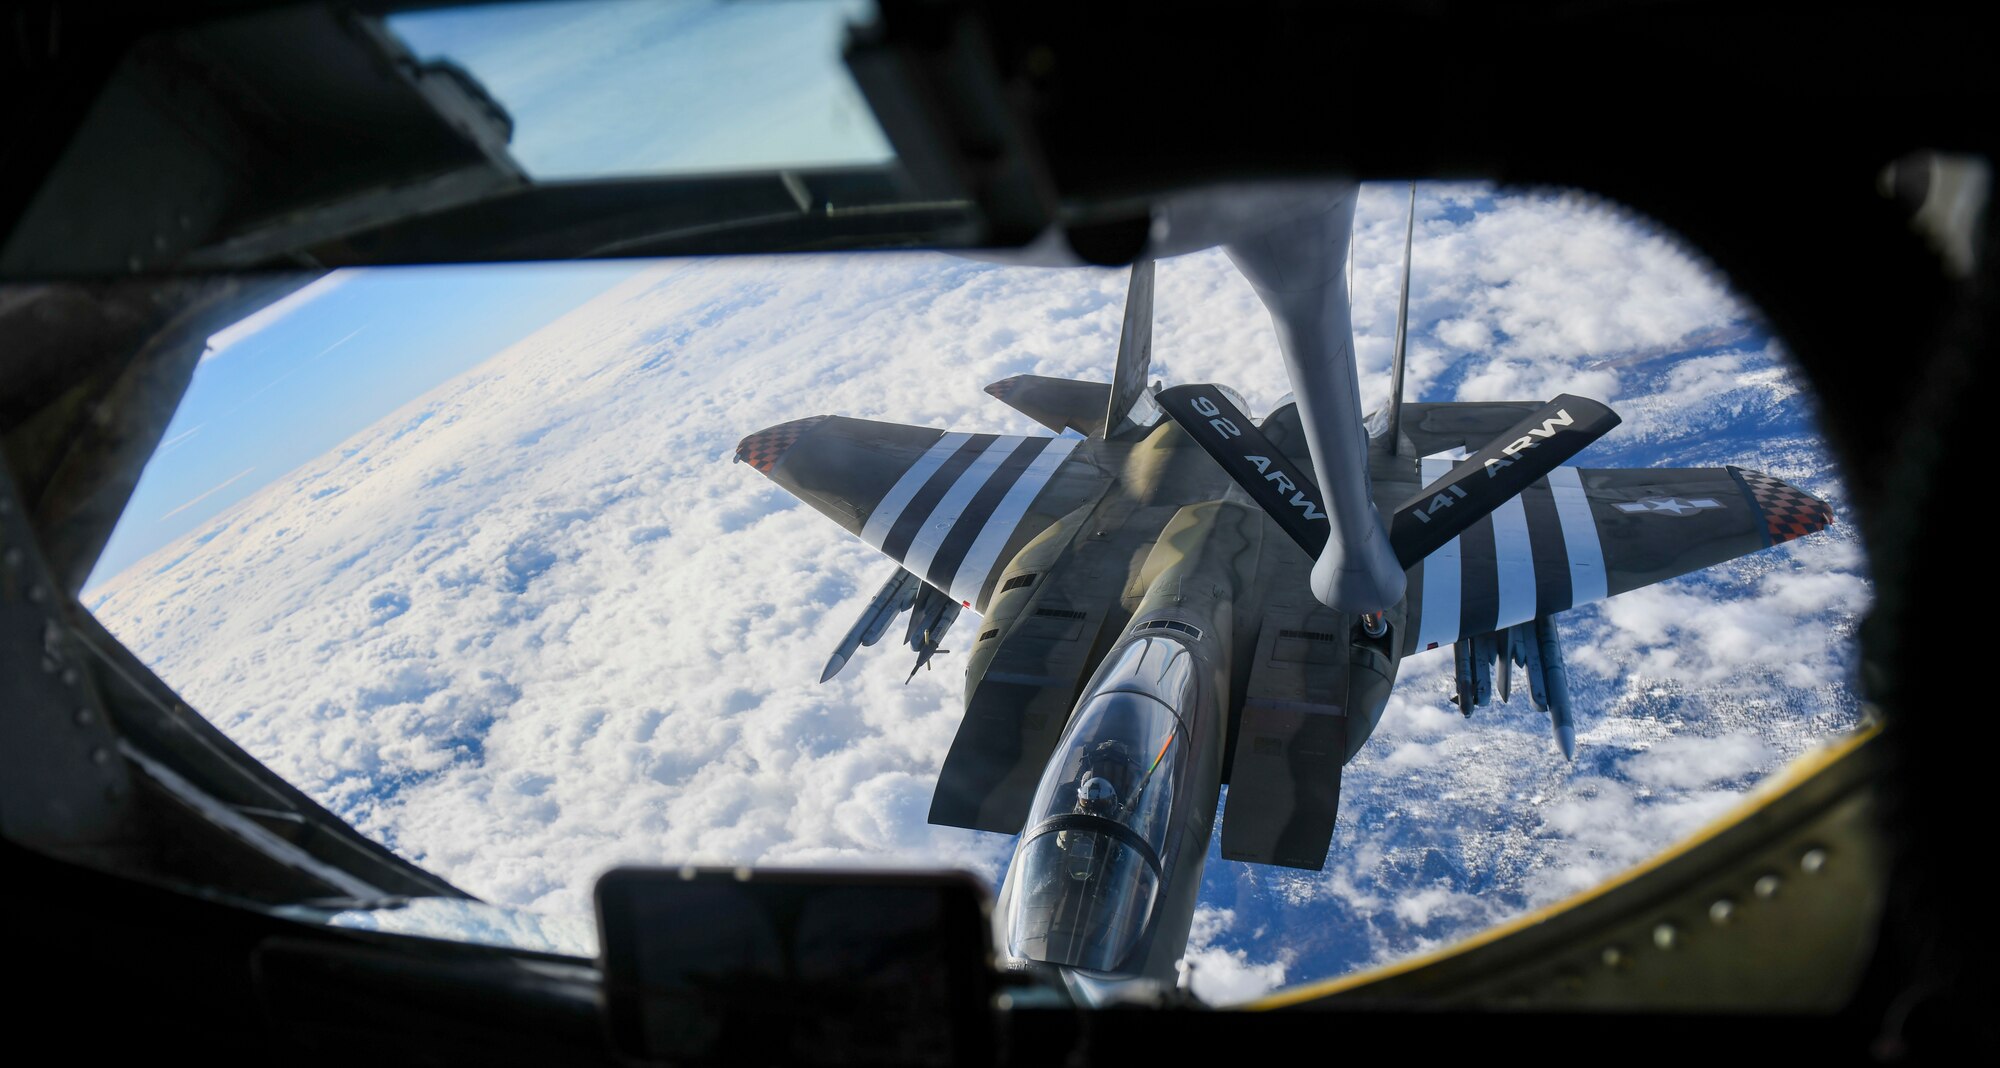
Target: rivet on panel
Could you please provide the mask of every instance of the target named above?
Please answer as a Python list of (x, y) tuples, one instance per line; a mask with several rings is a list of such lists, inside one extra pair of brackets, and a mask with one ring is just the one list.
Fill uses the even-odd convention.
[(1733, 901), (1727, 898), (1721, 898), (1712, 903), (1708, 911), (1708, 916), (1713, 923), (1719, 926), (1728, 924), (1732, 920), (1735, 907)]
[(92, 750), (90, 756), (91, 761), (96, 765), (103, 766), (109, 763), (111, 756), (107, 748), (97, 747)]
[(1679, 934), (1677, 928), (1671, 923), (1663, 922), (1656, 925), (1652, 931), (1652, 940), (1655, 946), (1662, 950), (1673, 950), (1678, 943)]
[(1757, 897), (1768, 900), (1774, 897), (1782, 886), (1782, 880), (1775, 874), (1768, 874), (1757, 879), (1753, 886), (1753, 890)]
[(60, 679), (64, 685), (74, 686), (80, 681), (80, 676), (76, 669), (72, 668), (66, 668), (61, 673)]
[(36, 584), (31, 586), (28, 592), (28, 598), (31, 603), (40, 604), (45, 602), (47, 598), (47, 592), (45, 588), (39, 584)]
[(1626, 955), (1622, 948), (1616, 945), (1611, 945), (1603, 948), (1600, 954), (1600, 961), (1605, 967), (1615, 969), (1623, 967), (1626, 962)]
[(80, 726), (89, 726), (94, 720), (94, 714), (90, 708), (80, 708), (76, 710), (74, 717), (76, 724)]
[(1824, 867), (1827, 860), (1827, 852), (1822, 848), (1811, 848), (1801, 856), (1799, 864), (1802, 871), (1809, 875), (1817, 875)]

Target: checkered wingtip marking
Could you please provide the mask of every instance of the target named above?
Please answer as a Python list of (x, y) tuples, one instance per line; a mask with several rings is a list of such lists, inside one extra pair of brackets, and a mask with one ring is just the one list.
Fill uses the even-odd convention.
[(747, 436), (738, 443), (735, 460), (749, 464), (767, 476), (771, 470), (805, 433), (829, 417), (814, 416), (773, 426)]
[(1755, 471), (1735, 467), (1729, 468), (1749, 491), (1755, 504), (1765, 519), (1768, 537), (1773, 545), (1796, 539), (1824, 529), (1832, 524), (1833, 516), (1830, 507), (1823, 501), (1778, 479)]

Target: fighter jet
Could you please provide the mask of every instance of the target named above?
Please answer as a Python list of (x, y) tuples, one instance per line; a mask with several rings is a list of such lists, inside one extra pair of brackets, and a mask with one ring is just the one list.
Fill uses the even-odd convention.
[(1314, 871), (1324, 866), (1337, 814), (1341, 772), (1378, 724), (1403, 657), (1451, 647), (1462, 713), (1511, 696), (1516, 667), (1566, 757), (1577, 741), (1556, 614), (1824, 529), (1833, 518), (1827, 504), (1771, 476), (1737, 467), (1623, 470), (1564, 465), (1619, 420), (1603, 403), (1565, 394), (1550, 401), (1402, 403), (1413, 198), (1389, 406), (1360, 417), (1344, 266), (1354, 198), (1351, 187), (1235, 226), (1222, 242), (1272, 310), (1297, 397), (1253, 420), (1241, 396), (1223, 384), (1148, 385), (1154, 264), (1136, 263), (1111, 384), (1020, 375), (985, 390), (1061, 437), (959, 432), (818, 414), (748, 435), (735, 455), (899, 564), (827, 665), (823, 682), (909, 610), (905, 640), (924, 665), (962, 609), (980, 616), (967, 658), (964, 716), (934, 789), (929, 822), (1020, 836), (994, 916), (1003, 950), (1021, 968), (1053, 971), (1079, 1001), (1096, 1004), (1171, 987), (1183, 956), (1223, 784), (1222, 857)]

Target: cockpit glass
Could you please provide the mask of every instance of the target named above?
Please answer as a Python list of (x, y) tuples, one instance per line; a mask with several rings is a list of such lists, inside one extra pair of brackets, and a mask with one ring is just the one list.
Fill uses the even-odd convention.
[(1157, 871), (1135, 847), (1101, 831), (1075, 829), (1044, 834), (1029, 841), (1016, 862), (1021, 868), (1007, 948), (1015, 957), (1083, 968), (1094, 972), (1114, 972), (1125, 966), (1149, 919), (1159, 883)]
[(873, 17), (870, 0), (584, 0), (555, 2), (451, 6), (391, 15), (387, 24), (422, 62), (448, 61), (467, 71), (512, 118), (511, 155), (536, 179), (567, 179), (883, 163), (894, 154), (840, 59), (846, 25)]
[[(1176, 713), (1158, 698), (1142, 693), (1118, 690), (1094, 697), (1074, 715), (1058, 749), (1067, 754), (1050, 764), (1039, 787), (1024, 837), (1008, 923), (1010, 952), (1019, 957), (1106, 973), (1122, 969), (1144, 931), (1170, 850), (1174, 795), (1186, 751), (1185, 729)], [(1187, 684), (1188, 653), (1177, 642), (1163, 638), (1139, 638), (1100, 675), (1098, 684), (1146, 686), (1177, 700)]]
[[(1108, 382), (1122, 323), (1126, 271), (1008, 267), (934, 252), (342, 271), (216, 337), (82, 598), (100, 621), (227, 737), (367, 836), (497, 907), (543, 916), (538, 944), (587, 944), (592, 880), (618, 863), (967, 868), (997, 889), (1010, 869), (1074, 909), (1098, 865), (1131, 872), (1116, 900), (1096, 900), (1069, 959), (1112, 962), (1162, 894), (1146, 853), (1169, 850), (1193, 743), (1149, 696), (1113, 693), (1082, 709), (1071, 736), (1118, 743), (1061, 753), (1059, 775), (1026, 774), (1024, 824), (1102, 805), (1130, 838), (1080, 822), (1034, 837), (1016, 862), (1016, 835), (930, 825), (933, 790), (965, 715), (965, 672), (998, 624), (966, 608), (925, 668), (906, 612), (822, 683), (828, 658), (896, 567), (863, 539), (734, 457), (745, 434), (818, 415), (1034, 439), (1058, 434), (985, 389), (1014, 375)], [(1378, 728), (1343, 771), (1330, 849), (1320, 871), (1241, 863), (1222, 856), (1225, 786), (1187, 945), (1195, 993), (1218, 1004), (1411, 958), (1592, 889), (1706, 827), (1787, 763), (1858, 724), (1853, 634), (1872, 597), (1866, 559), (1837, 469), (1771, 328), (1674, 239), (1585, 197), (1430, 183), (1417, 188), (1407, 394), (1411, 403), (1593, 397), (1625, 420), (1574, 460), (1579, 467), (1750, 468), (1831, 502), (1831, 528), (1559, 614), (1575, 720), (1575, 760), (1566, 759), (1519, 672), (1510, 699), (1459, 712), (1450, 644), (1405, 657)], [(1213, 250), (1159, 261), (1151, 381), (1229, 383), (1259, 419), (1289, 391), (1268, 312), (1224, 252)], [(1352, 293), (1363, 412), (1387, 401), (1408, 186), (1363, 185), (1356, 212)], [(1052, 571), (1035, 571), (1036, 633), (1092, 654), (1105, 605), (1071, 603)], [(1735, 498), (1672, 490), (1637, 494), (1620, 522), (1673, 537)], [(1348, 633), (1279, 621), (1300, 665)], [(444, 910), (425, 931), (503, 932), (521, 924)], [(531, 60), (478, 72), (502, 99)], [(555, 17), (527, 5), (498, 13), (520, 20)], [(1120, 581), (1144, 562), (1102, 563)], [(1203, 643), (1242, 639), (1209, 625)]]
[(1051, 765), (1038, 790), (1030, 826), (1055, 817), (1076, 814), (1094, 816), (1128, 826), (1158, 853), (1165, 851), (1177, 773), (1184, 746), (1176, 744), (1182, 734), (1177, 716), (1154, 697), (1119, 691), (1097, 697), (1076, 714), (1066, 739), (1067, 757)]

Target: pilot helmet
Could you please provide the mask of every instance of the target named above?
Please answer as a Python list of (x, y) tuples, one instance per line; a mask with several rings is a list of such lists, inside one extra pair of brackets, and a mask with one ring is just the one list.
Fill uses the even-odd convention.
[(1109, 780), (1101, 776), (1092, 775), (1084, 780), (1079, 789), (1079, 807), (1082, 812), (1098, 815), (1104, 815), (1109, 813), (1117, 798), (1116, 789)]

